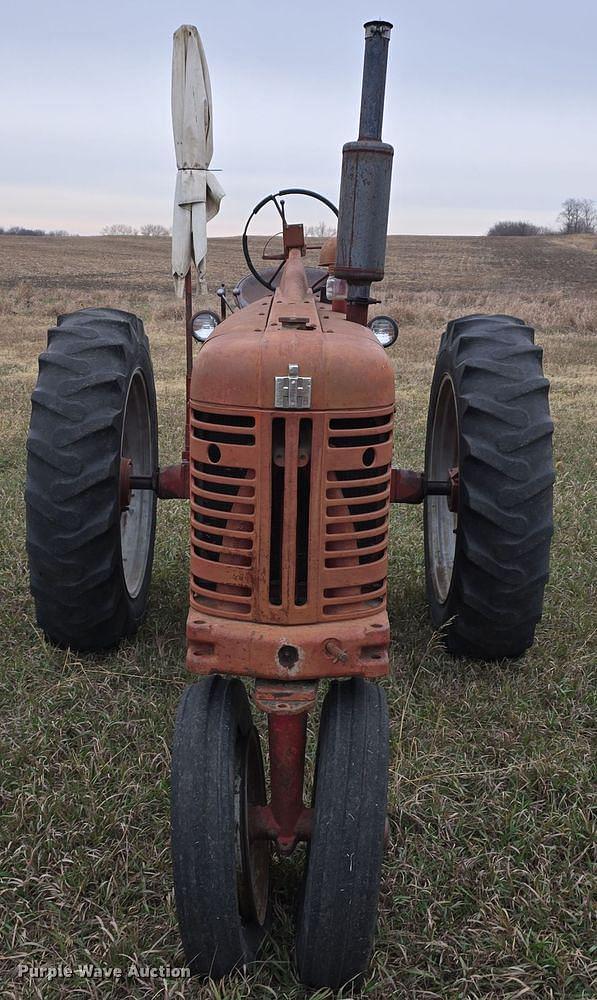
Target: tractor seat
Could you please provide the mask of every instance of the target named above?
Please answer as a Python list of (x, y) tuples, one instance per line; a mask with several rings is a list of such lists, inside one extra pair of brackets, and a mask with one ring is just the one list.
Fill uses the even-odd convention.
[[(261, 284), (252, 274), (248, 274), (240, 280), (233, 293), (239, 307), (243, 308), (262, 298), (266, 295), (272, 295), (271, 291)], [(327, 278), (328, 272), (326, 268), (307, 266), (305, 270), (308, 284), (312, 286), (318, 281), (323, 281), (321, 286), (325, 291), (325, 283), (322, 279)], [(261, 273), (269, 281), (277, 268), (274, 267), (265, 267)], [(282, 276), (282, 269), (274, 281), (274, 287), (277, 287)]]

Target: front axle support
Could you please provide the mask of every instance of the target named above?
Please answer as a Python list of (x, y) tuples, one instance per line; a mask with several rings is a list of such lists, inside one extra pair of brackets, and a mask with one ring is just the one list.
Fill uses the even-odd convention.
[(189, 463), (185, 459), (181, 462), (164, 468), (151, 475), (135, 475), (131, 458), (123, 457), (120, 463), (120, 507), (122, 512), (129, 508), (132, 490), (153, 491), (161, 499), (189, 499)]
[(251, 805), (249, 817), (249, 830), (251, 840), (268, 839), (274, 841), (280, 854), (285, 857), (291, 854), (298, 841), (310, 840), (313, 810), (304, 806), (303, 797), (304, 769), (308, 712), (315, 707), (317, 683), (279, 683), (256, 680), (254, 694), (254, 703), (267, 714), (269, 747), (271, 798), (269, 805)]
[[(124, 457), (121, 461), (120, 484), (121, 507), (126, 510), (130, 501), (131, 490), (153, 490), (160, 499), (189, 499), (189, 464), (187, 460), (161, 469), (153, 475), (135, 475), (130, 459)], [(426, 496), (443, 495), (447, 496), (450, 510), (456, 511), (458, 506), (459, 473), (457, 468), (449, 469), (449, 478), (445, 481), (426, 480), (424, 474), (411, 469), (392, 468), (391, 473), (390, 502), (416, 504), (422, 502)]]
[(410, 469), (391, 468), (390, 502), (396, 503), (417, 504), (422, 502), (426, 496), (446, 496), (448, 500), (448, 508), (455, 513), (458, 509), (459, 474), (457, 467), (450, 469), (448, 481), (439, 481), (427, 480), (423, 474)]

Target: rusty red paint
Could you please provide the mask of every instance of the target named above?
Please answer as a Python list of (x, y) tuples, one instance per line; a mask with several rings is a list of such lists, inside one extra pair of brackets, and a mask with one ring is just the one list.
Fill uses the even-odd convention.
[[(249, 809), (249, 827), (251, 840), (266, 839), (273, 841), (278, 841), (280, 827), (274, 815), (270, 805), (251, 805)], [(303, 807), (296, 821), (294, 828), (295, 844), (302, 841), (307, 841), (311, 838), (313, 822), (313, 808)], [(280, 853), (288, 855), (289, 851), (283, 849), (279, 845)]]
[(457, 467), (449, 469), (450, 492), (448, 496), (448, 508), (453, 513), (458, 513), (459, 497), (459, 470)]
[(286, 224), (284, 228), (283, 236), (285, 257), (288, 258), (289, 254), (292, 249), (299, 249), (303, 255), (305, 248), (304, 228), (302, 224)]
[(255, 683), (253, 698), (255, 705), (261, 710), (267, 713), (296, 714), (311, 711), (315, 706), (318, 685), (318, 681), (310, 682), (298, 682), (294, 681), (290, 683), (257, 679)]
[(424, 474), (409, 469), (391, 468), (391, 479), (390, 502), (398, 503), (417, 504), (422, 502), (426, 496), (446, 496), (449, 510), (454, 513), (458, 511), (459, 488), (459, 468), (452, 468), (448, 470), (448, 479), (444, 481), (436, 481), (426, 480)]
[[(198, 674), (227, 673), (249, 677), (293, 682), (321, 678), (363, 676), (373, 679), (387, 675), (389, 668), (388, 650), (390, 634), (386, 608), (371, 616), (359, 611), (349, 620), (330, 620), (309, 624), (267, 623), (251, 621), (249, 634), (246, 621), (209, 614), (203, 609), (191, 608), (187, 621), (187, 669)], [(295, 668), (280, 662), (279, 651), (282, 644), (297, 646), (299, 659)], [(329, 642), (348, 655), (343, 659), (325, 649)]]
[(157, 492), (158, 497), (162, 499), (189, 499), (189, 462), (184, 460), (180, 463), (159, 470)]
[(296, 714), (268, 713), (271, 794), (270, 811), (276, 830), (276, 841), (281, 854), (286, 855), (290, 854), (296, 845), (299, 834), (298, 825), (304, 811), (303, 796), (304, 766), (306, 740), (307, 712)]
[(422, 502), (424, 495), (424, 478), (423, 474), (410, 469), (392, 468), (391, 473), (391, 481), (390, 502), (409, 503), (413, 504)]
[(369, 303), (367, 302), (355, 301), (347, 301), (346, 310), (347, 321), (366, 326), (368, 321), (368, 313)]
[[(191, 605), (187, 628), (189, 669), (199, 673), (228, 672), (256, 677), (295, 680), (327, 676), (381, 676), (387, 673), (389, 630), (385, 608), (390, 465), (392, 449), (394, 373), (373, 335), (313, 299), (297, 249), (292, 251), (280, 287), (269, 304), (265, 299), (233, 314), (214, 331), (197, 359), (193, 375), (191, 421), (191, 520), (193, 532), (200, 532), (201, 544), (191, 547)], [(312, 502), (310, 506), (306, 601), (296, 601), (297, 562), (296, 539), (299, 469), (306, 464), (300, 454), (302, 413), (272, 408), (275, 378), (285, 371), (295, 352), (301, 356), (301, 367), (314, 381), (309, 417)], [(272, 514), (271, 468), (279, 463), (273, 433), (280, 422), (283, 426), (284, 507), (280, 534), (287, 539), (281, 571), (279, 604), (271, 599), (270, 556)], [(214, 503), (221, 502), (222, 487), (235, 487), (233, 506), (217, 519), (226, 522), (213, 528)], [(282, 328), (282, 319), (297, 308), (315, 329), (306, 336), (303, 330)], [(349, 509), (341, 494), (338, 473), (351, 471), (351, 486), (360, 492)], [(343, 663), (324, 649), (330, 639), (337, 640), (346, 656)], [(292, 665), (279, 658), (280, 648), (292, 646), (296, 654)], [(371, 381), (358, 374), (365, 359), (371, 361)], [(367, 448), (372, 422), (376, 429), (374, 450)], [(372, 502), (366, 490), (375, 491), (375, 514), (366, 508)], [(365, 541), (375, 561), (362, 561)], [(369, 460), (374, 462), (375, 476), (367, 475)], [(347, 566), (351, 570), (349, 587), (345, 584)], [(332, 380), (326, 373), (333, 370), (340, 374)], [(353, 407), (346, 411), (347, 393)], [(363, 479), (354, 478), (362, 467)]]
[(268, 839), (275, 842), (281, 855), (289, 855), (298, 842), (310, 839), (312, 826), (312, 810), (303, 805), (303, 791), (307, 714), (315, 705), (318, 682), (281, 682), (257, 680), (253, 696), (256, 706), (268, 714), (271, 798), (269, 805), (255, 805), (250, 807), (249, 824), (251, 839)]

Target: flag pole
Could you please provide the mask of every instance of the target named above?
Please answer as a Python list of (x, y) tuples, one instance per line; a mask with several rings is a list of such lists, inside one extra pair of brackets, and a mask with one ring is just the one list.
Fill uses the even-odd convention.
[(193, 364), (193, 351), (192, 320), (193, 316), (192, 293), (192, 271), (190, 267), (185, 277), (185, 328), (186, 334), (185, 338), (186, 344), (186, 405), (185, 428), (185, 442), (184, 447), (183, 460), (189, 461), (190, 451), (190, 400), (191, 380)]

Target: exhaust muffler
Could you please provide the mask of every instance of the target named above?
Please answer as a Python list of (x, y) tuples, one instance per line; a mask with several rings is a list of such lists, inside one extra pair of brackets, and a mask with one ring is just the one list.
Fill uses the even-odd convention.
[(365, 24), (365, 50), (358, 140), (344, 145), (339, 208), (335, 276), (348, 281), (347, 319), (366, 325), (371, 282), (382, 280), (384, 273), (393, 154), (393, 147), (381, 140), (388, 52), (392, 24), (385, 21), (370, 21)]

